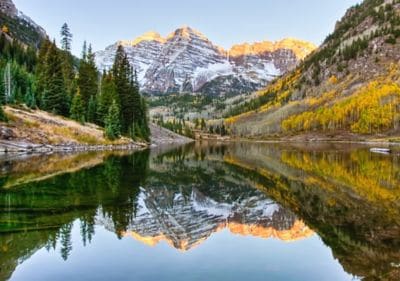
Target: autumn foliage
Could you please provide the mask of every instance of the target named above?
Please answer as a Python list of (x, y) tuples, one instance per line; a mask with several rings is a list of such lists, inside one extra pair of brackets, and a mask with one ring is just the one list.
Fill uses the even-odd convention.
[(399, 85), (393, 82), (389, 82), (383, 83), (379, 81), (374, 81), (363, 87), (357, 91), (350, 97), (342, 99), (330, 106), (324, 105), (312, 110), (304, 112), (298, 115), (293, 115), (282, 122), (283, 129), (288, 132), (303, 132), (316, 130), (321, 131), (348, 130), (355, 133), (366, 134), (385, 132), (392, 129), (398, 129), (400, 122), (400, 89)]

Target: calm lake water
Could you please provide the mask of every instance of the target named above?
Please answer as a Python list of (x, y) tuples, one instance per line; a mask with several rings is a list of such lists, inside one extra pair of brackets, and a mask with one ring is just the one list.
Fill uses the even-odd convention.
[(400, 280), (400, 157), (396, 154), (387, 155), (371, 153), (368, 147), (348, 144), (313, 144), (307, 145), (285, 144), (197, 144), (182, 147), (127, 153), (89, 153), (73, 155), (19, 156), (0, 159), (0, 280), (135, 280), (146, 281), (175, 280), (319, 280)]

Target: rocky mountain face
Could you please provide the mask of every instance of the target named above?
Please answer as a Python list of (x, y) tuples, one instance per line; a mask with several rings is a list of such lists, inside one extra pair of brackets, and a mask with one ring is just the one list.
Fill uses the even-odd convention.
[(302, 135), (307, 138), (338, 138), (346, 139), (363, 138), (367, 135), (372, 137), (377, 135), (398, 136), (400, 132), (400, 65), (400, 0), (366, 0), (349, 9), (342, 19), (338, 21), (334, 30), (326, 39), (321, 46), (303, 61), (296, 68), (265, 88), (255, 100), (234, 110), (236, 115), (226, 120), (233, 134), (245, 136), (268, 137)]
[(46, 31), (32, 20), (32, 19), (17, 9), (14, 3), (10, 0), (0, 0), (0, 26), (2, 27), (6, 26), (8, 30), (8, 34), (11, 38), (16, 39), (25, 44), (33, 46), (38, 47), (43, 39), (47, 37)]
[[(302, 239), (312, 235), (313, 231), (296, 218), (294, 214), (275, 203), (260, 192), (256, 196), (248, 197), (236, 202), (218, 202), (194, 188), (189, 198), (181, 194), (173, 194), (166, 188), (142, 189), (137, 204), (137, 212), (127, 229), (125, 236), (130, 236), (139, 241), (148, 245), (153, 246), (162, 241), (181, 251), (187, 251), (201, 244), (214, 233), (226, 228), (235, 234), (248, 235), (264, 238), (275, 238), (287, 241)], [(109, 231), (115, 231), (114, 223), (107, 218), (101, 217), (98, 223), (105, 226)]]
[(294, 68), (298, 63), (302, 59), (316, 47), (309, 43), (293, 39), (287, 39), (276, 43), (266, 42), (238, 45), (229, 50), (225, 50), (213, 43), (201, 33), (189, 27), (181, 27), (165, 38), (155, 32), (149, 32), (131, 41), (120, 41), (96, 53), (97, 63), (100, 69), (108, 69), (112, 66), (116, 50), (119, 44), (125, 48), (132, 65), (137, 71), (140, 84), (144, 92), (156, 94), (188, 92), (187, 93), (197, 92), (215, 95), (243, 93), (256, 90), (263, 86), (276, 77)]
[(11, 1), (13, 0), (0, 0), (0, 10), (1, 12), (6, 14), (10, 16), (17, 16), (18, 12), (18, 11), (13, 2)]

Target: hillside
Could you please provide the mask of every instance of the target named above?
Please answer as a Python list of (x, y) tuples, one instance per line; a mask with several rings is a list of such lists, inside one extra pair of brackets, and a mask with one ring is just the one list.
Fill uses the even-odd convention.
[[(122, 137), (114, 141), (107, 139), (104, 133), (104, 129), (96, 125), (88, 123), (82, 124), (75, 121), (40, 110), (36, 110), (20, 107), (13, 107), (7, 106), (4, 110), (9, 120), (7, 123), (0, 122), (0, 152), (9, 151), (71, 151), (94, 150), (111, 150), (144, 148), (150, 144), (131, 140), (133, 139)], [(150, 127), (152, 136), (150, 143), (157, 146), (172, 143), (179, 144), (183, 144), (191, 142), (192, 140), (176, 134), (170, 131), (151, 124)]]
[(236, 115), (225, 120), (233, 135), (240, 136), (264, 138), (269, 137), (286, 137), (296, 135), (312, 135), (312, 138), (335, 138), (339, 136), (343, 138), (354, 138), (368, 136), (395, 136), (400, 134), (400, 41), (400, 0), (365, 0), (364, 2), (349, 9), (344, 16), (336, 25), (334, 32), (328, 36), (322, 45), (302, 62), (295, 70), (271, 83), (266, 89), (260, 92), (257, 98), (232, 110)]
[[(0, 27), (6, 29), (7, 33), (11, 38), (16, 39), (21, 42), (29, 46), (39, 47), (41, 41), (47, 37), (46, 32), (43, 28), (36, 24), (34, 21), (17, 9), (12, 0), (0, 0)], [(1, 34), (4, 30), (0, 32)]]
[(89, 123), (81, 124), (75, 121), (43, 111), (11, 107), (7, 106), (4, 110), (9, 120), (7, 123), (0, 123), (0, 150), (9, 150), (7, 151), (19, 150), (23, 151), (28, 150), (84, 150), (118, 148), (138, 147), (146, 146), (146, 144), (140, 143), (136, 143), (127, 138), (121, 138), (115, 141), (111, 141), (105, 138), (104, 131), (101, 127)]
[(263, 87), (276, 77), (285, 73), (296, 67), (300, 60), (316, 48), (312, 43), (290, 38), (275, 42), (264, 41), (250, 44), (246, 43), (234, 46), (230, 49), (226, 50), (210, 41), (204, 34), (190, 27), (184, 26), (176, 30), (164, 38), (156, 32), (148, 32), (133, 40), (122, 40), (96, 53), (96, 61), (99, 69), (110, 69), (118, 46), (122, 45), (126, 50), (130, 62), (137, 72), (139, 81), (142, 91), (151, 94), (186, 93), (200, 93), (215, 97), (220, 96), (230, 96), (254, 91)]

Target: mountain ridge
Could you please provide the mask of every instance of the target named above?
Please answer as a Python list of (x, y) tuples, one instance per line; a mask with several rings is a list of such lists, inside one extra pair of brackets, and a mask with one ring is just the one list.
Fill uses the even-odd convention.
[[(210, 41), (204, 34), (188, 26), (184, 26), (164, 37), (154, 31), (147, 32), (132, 40), (121, 40), (103, 50), (96, 53), (97, 63), (100, 69), (111, 69), (113, 57), (118, 45), (123, 45), (133, 66), (137, 71), (140, 84), (144, 92), (159, 94), (167, 93), (200, 92), (209, 87), (209, 83), (214, 82), (212, 95), (233, 94), (253, 91), (266, 84), (274, 78), (294, 68), (298, 63), (302, 59), (316, 47), (311, 43), (294, 39), (286, 39), (276, 42), (265, 41), (258, 43), (235, 45), (228, 51)], [(239, 89), (235, 89), (239, 83)]]
[[(247, 54), (258, 54), (267, 51), (271, 52), (280, 49), (296, 49), (296, 54), (300, 59), (304, 59), (309, 54), (309, 50), (317, 48), (317, 46), (310, 42), (292, 37), (288, 37), (280, 40), (272, 41), (267, 40), (251, 42), (245, 42), (232, 45), (229, 49), (217, 45), (223, 54), (226, 55), (239, 56)], [(173, 38), (177, 32), (181, 32), (185, 34), (186, 37), (189, 37), (190, 30), (207, 41), (211, 42), (204, 34), (197, 30), (188, 26), (183, 26), (170, 33), (166, 36), (162, 36), (158, 31), (150, 30), (131, 40), (120, 40), (116, 42), (124, 47), (135, 46), (145, 41), (154, 41), (164, 43), (169, 39)]]

